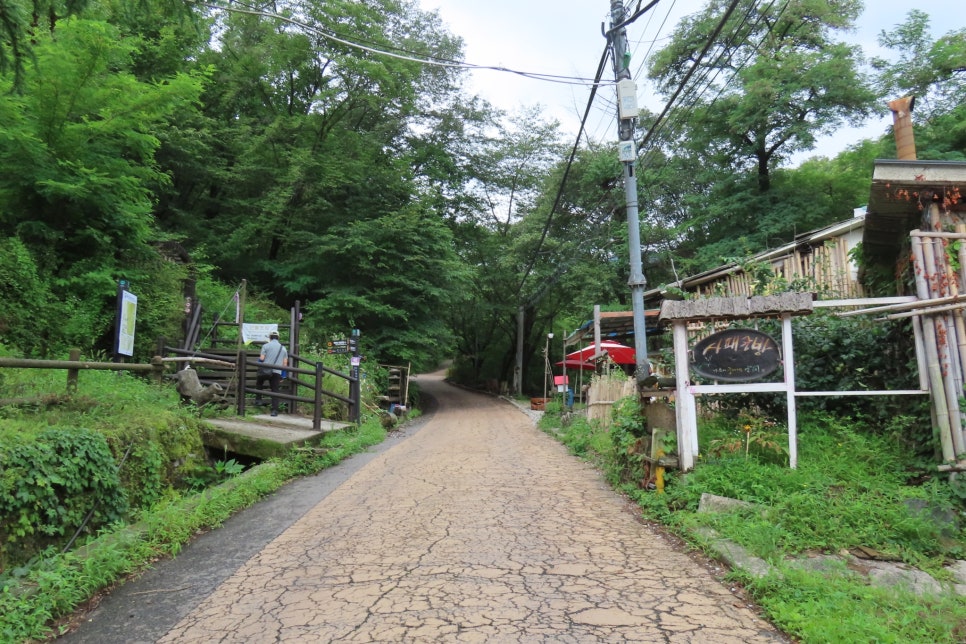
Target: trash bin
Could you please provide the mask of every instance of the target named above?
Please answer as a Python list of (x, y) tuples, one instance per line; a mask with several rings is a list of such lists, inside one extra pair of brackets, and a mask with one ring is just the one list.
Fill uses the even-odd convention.
[(567, 388), (566, 405), (568, 408), (572, 408), (574, 403), (574, 391), (569, 387)]

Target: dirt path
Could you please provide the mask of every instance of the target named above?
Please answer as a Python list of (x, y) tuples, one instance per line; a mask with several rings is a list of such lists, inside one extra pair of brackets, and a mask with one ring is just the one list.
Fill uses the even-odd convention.
[(372, 460), (234, 573), (159, 641), (172, 642), (775, 642), (784, 640), (700, 566), (635, 520), (592, 469), (567, 454), (563, 447), (534, 428), (528, 417), (506, 402), (449, 387), (436, 375), (419, 377), (421, 387), (439, 401), (438, 411), (420, 432)]

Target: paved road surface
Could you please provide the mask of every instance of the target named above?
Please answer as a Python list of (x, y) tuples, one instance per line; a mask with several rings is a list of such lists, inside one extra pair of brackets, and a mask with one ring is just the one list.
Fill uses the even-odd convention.
[(354, 457), (335, 471), (301, 481), (192, 544), (180, 556), (109, 596), (78, 631), (61, 639), (70, 642), (246, 642), (554, 642), (680, 642), (735, 643), (788, 641), (699, 565), (635, 519), (624, 501), (607, 487), (593, 469), (568, 454), (563, 446), (534, 428), (530, 418), (508, 402), (450, 387), (436, 374), (418, 377), (422, 390), (438, 401), (438, 408), (405, 437), (392, 439), (372, 453)]

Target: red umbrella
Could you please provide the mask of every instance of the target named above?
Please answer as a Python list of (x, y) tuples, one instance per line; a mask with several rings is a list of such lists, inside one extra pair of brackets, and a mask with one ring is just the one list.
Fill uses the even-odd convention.
[(575, 359), (568, 359), (556, 362), (555, 365), (559, 367), (562, 366), (569, 369), (588, 370), (595, 370), (596, 366), (592, 363)]
[[(613, 361), (618, 364), (635, 364), (635, 349), (631, 347), (614, 342), (605, 341), (600, 343), (600, 351), (606, 352)], [(596, 350), (595, 345), (592, 344), (587, 347), (564, 356), (566, 360), (587, 361), (594, 357)]]

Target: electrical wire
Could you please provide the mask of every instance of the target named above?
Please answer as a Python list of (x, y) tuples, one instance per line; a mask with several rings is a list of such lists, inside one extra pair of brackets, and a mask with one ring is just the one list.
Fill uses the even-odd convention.
[[(592, 87), (576, 139), (564, 169), (564, 173), (560, 181), (554, 201), (543, 227), (536, 249), (533, 253), (520, 281), (517, 292), (521, 292), (536, 263), (536, 259), (545, 241), (556, 210), (560, 203), (566, 183), (580, 144), (580, 140), (590, 113), (599, 83), (595, 82)], [(602, 53), (594, 80), (599, 81), (602, 76), (611, 47), (609, 42)], [(525, 304), (533, 305), (533, 298)]]
[(682, 79), (677, 88), (668, 101), (664, 109), (655, 121), (638, 146), (639, 150), (643, 149), (651, 139), (657, 127), (667, 115), (675, 101), (699, 66), (704, 57), (715, 42), (723, 28), (741, 0), (733, 0), (719, 22), (705, 44), (705, 45), (692, 66)]
[(586, 78), (545, 73), (523, 71), (501, 66), (483, 65), (457, 61), (435, 56), (424, 56), (408, 50), (392, 47), (399, 53), (356, 42), (290, 17), (254, 8), (244, 8), (237, 3), (226, 6), (202, 1), (201, 5), (211, 9), (270, 18), (294, 25), (328, 40), (369, 53), (430, 66), (473, 71), (485, 70), (509, 73), (536, 80), (561, 84), (583, 86), (614, 85), (612, 81), (602, 81), (598, 78), (593, 80)]

